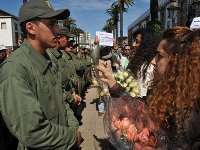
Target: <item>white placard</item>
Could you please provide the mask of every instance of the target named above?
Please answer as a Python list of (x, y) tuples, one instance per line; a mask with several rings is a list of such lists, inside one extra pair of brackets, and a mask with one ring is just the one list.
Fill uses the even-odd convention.
[(200, 17), (195, 17), (197, 18), (194, 18), (191, 24), (190, 28), (191, 30), (196, 29), (200, 29)]
[(98, 32), (100, 31), (96, 32), (96, 35), (99, 41), (99, 45), (104, 46), (113, 46), (113, 42), (114, 38), (113, 40), (113, 34), (112, 33), (102, 32)]

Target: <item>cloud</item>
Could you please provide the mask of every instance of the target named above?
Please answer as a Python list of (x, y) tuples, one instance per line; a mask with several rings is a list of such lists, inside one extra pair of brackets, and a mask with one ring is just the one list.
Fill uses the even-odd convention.
[(79, 10), (94, 10), (98, 11), (105, 10), (109, 7), (112, 2), (109, 0), (64, 0), (60, 1), (56, 0), (52, 0), (54, 7), (56, 7), (56, 9), (66, 8), (66, 7), (70, 9)]

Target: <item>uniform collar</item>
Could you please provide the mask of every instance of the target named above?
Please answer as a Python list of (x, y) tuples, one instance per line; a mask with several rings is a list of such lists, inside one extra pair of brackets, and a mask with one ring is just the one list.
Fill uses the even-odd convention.
[(60, 50), (54, 49), (50, 49), (51, 52), (57, 59), (62, 57), (62, 52)]
[[(45, 74), (47, 70), (50, 66), (52, 64), (50, 60), (51, 59), (49, 59), (43, 55), (40, 54), (35, 51), (37, 50), (34, 50), (32, 46), (26, 41), (25, 41), (22, 46), (27, 48), (25, 50), (25, 51), (33, 62), (37, 67), (41, 73)], [(47, 57), (47, 54), (46, 55)]]

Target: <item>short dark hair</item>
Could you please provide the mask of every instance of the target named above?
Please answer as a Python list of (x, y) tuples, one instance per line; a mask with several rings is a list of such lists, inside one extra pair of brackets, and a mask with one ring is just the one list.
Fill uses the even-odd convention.
[(36, 19), (26, 21), (21, 23), (20, 26), (22, 34), (22, 38), (25, 39), (23, 38), (27, 38), (28, 32), (26, 29), (26, 23), (30, 22), (34, 22), (35, 23), (41, 20), (40, 18), (34, 18)]
[(28, 31), (26, 29), (26, 23), (28, 22), (24, 22), (20, 24), (20, 26), (22, 34), (22, 38), (27, 38)]

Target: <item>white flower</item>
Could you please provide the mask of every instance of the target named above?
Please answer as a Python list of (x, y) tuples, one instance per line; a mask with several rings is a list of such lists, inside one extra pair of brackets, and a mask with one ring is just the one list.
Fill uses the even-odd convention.
[(127, 87), (126, 88), (126, 92), (130, 92), (131, 88), (129, 86)]
[(104, 88), (103, 91), (105, 93), (109, 93), (109, 92), (108, 88)]
[(131, 76), (130, 75), (128, 79), (133, 80), (135, 79)]
[(136, 94), (134, 92), (130, 92), (130, 94), (132, 97), (136, 97)]
[(132, 79), (130, 77), (126, 80), (126, 84), (127, 82), (128, 84), (132, 82)]
[(137, 87), (138, 87), (138, 83), (137, 82), (132, 80), (134, 82), (131, 82), (129, 86), (132, 88)]
[(129, 85), (127, 83), (123, 83), (123, 87), (127, 87)]
[(93, 79), (92, 82), (94, 86), (98, 86), (99, 85), (96, 79)]
[(123, 75), (119, 75), (119, 79), (123, 81), (124, 79)]
[(129, 75), (128, 72), (123, 72), (124, 79), (125, 77), (126, 79)]
[(119, 81), (116, 82), (121, 85), (121, 82)]
[(141, 93), (140, 92), (139, 88), (138, 87), (134, 87), (136, 88), (133, 88), (133, 91), (137, 94)]

